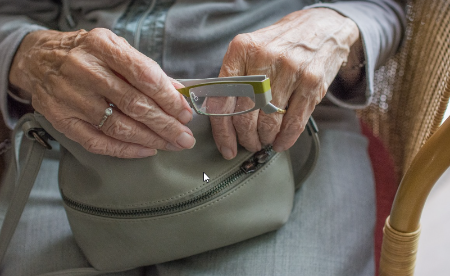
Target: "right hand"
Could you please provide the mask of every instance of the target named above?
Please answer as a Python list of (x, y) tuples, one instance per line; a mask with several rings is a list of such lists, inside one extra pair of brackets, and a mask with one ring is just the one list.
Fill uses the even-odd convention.
[[(179, 150), (192, 148), (196, 142), (191, 131), (186, 125), (192, 118), (192, 111), (185, 99), (176, 89), (183, 86), (164, 73), (157, 63), (136, 50), (123, 39), (106, 29), (95, 29), (91, 31), (61, 32), (48, 30), (32, 32), (25, 37), (14, 58), (9, 75), (10, 83), (25, 92), (25, 97), (31, 98), (34, 108), (48, 119), (57, 130), (63, 133), (69, 138), (79, 143), (90, 152), (124, 158), (136, 158), (156, 155), (157, 149), (168, 150)], [(113, 113), (99, 130), (94, 126), (99, 124), (109, 103), (114, 103)]]

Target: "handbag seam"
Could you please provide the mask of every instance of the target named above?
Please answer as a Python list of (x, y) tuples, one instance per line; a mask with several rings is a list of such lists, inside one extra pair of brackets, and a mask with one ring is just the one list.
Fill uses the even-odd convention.
[[(150, 218), (125, 219), (110, 218), (106, 218), (97, 216), (91, 214), (87, 214), (69, 207), (65, 203), (64, 205), (71, 210), (75, 211), (74, 215), (86, 217), (91, 218), (98, 221), (107, 221), (111, 222), (119, 220), (123, 221), (127, 221), (127, 223), (140, 223), (144, 220), (149, 221), (156, 221), (160, 220), (169, 219), (175, 217), (181, 216), (195, 212), (200, 211), (208, 207), (217, 203), (238, 191), (240, 189), (248, 184), (251, 180), (259, 175), (268, 169), (282, 154), (277, 154), (279, 155), (274, 156), (264, 168), (260, 169), (257, 173), (252, 176), (248, 178), (236, 187), (222, 196), (212, 201), (205, 205), (200, 206), (197, 208), (190, 210), (186, 210), (179, 214), (173, 214), (162, 217)], [(293, 188), (295, 183), (293, 181)]]

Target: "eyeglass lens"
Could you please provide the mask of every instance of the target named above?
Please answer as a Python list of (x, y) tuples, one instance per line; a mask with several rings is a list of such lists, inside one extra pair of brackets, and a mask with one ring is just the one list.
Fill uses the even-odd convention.
[(195, 108), (199, 113), (207, 115), (231, 115), (244, 112), (250, 110), (255, 107), (255, 96), (252, 85), (248, 84), (238, 84), (217, 84), (207, 85), (190, 88), (189, 92), (191, 100)]

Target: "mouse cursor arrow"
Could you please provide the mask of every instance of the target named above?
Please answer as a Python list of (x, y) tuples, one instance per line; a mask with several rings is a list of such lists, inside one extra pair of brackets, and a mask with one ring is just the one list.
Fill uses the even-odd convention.
[(203, 173), (203, 182), (205, 182), (209, 183), (209, 179), (210, 179), (208, 175), (207, 177), (207, 175), (204, 171)]

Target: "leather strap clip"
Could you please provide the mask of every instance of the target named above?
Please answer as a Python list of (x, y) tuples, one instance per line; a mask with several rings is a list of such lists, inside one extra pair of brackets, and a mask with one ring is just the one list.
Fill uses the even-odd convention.
[(30, 135), (31, 134), (38, 143), (47, 149), (51, 150), (52, 148), (52, 147), (48, 142), (48, 134), (44, 131), (41, 130), (41, 131), (35, 129), (28, 131), (28, 135)]
[(38, 122), (34, 120), (29, 120), (31, 121), (27, 121), (22, 125), (22, 129), (27, 138), (32, 139), (30, 140), (35, 140), (46, 149), (52, 149), (51, 145), (47, 141), (52, 138), (41, 126)]

